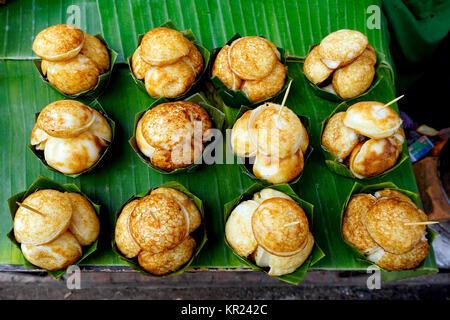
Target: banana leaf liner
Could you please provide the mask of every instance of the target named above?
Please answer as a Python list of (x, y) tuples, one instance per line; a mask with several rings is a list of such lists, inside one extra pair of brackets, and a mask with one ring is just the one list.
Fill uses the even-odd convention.
[[(206, 71), (209, 67), (210, 57), (210, 51), (201, 45), (197, 42), (196, 38), (191, 29), (186, 30), (182, 31), (178, 30), (174, 23), (170, 20), (159, 26), (173, 29), (179, 31), (190, 41), (194, 44), (201, 54), (203, 56), (204, 64), (202, 72), (196, 76), (194, 83), (182, 94), (173, 98), (163, 97), (171, 101), (181, 100), (186, 97), (193, 94), (197, 90)], [(131, 76), (139, 89), (147, 94), (152, 98), (157, 99), (161, 97), (152, 97), (146, 90), (144, 81), (136, 78), (133, 72), (132, 67), (132, 56), (128, 56), (127, 60)], [(139, 47), (144, 34), (139, 34), (137, 41)]]
[[(409, 270), (399, 271), (389, 271), (375, 264), (366, 258), (366, 256), (359, 251), (350, 243), (345, 240), (341, 232), (342, 241), (346, 243), (352, 252), (356, 260), (357, 260), (368, 265), (376, 265), (381, 271), (382, 280), (386, 282), (399, 280), (414, 277), (430, 274), (438, 272), (436, 265), (432, 243), (437, 233), (427, 227), (426, 232), (430, 250), (426, 258), (417, 268)], [(419, 195), (413, 192), (407, 190), (401, 189), (391, 182), (387, 182), (371, 185), (365, 185), (355, 182), (342, 207), (340, 219), (340, 227), (342, 231), (343, 215), (344, 217), (345, 210), (352, 195), (362, 193), (373, 193), (379, 190), (388, 189), (399, 191), (409, 197), (414, 203), (420, 207)]]
[[(212, 76), (212, 66), (218, 53), (221, 49), (221, 47), (212, 50), (211, 55), (211, 61), (209, 73), (211, 77), (210, 79), (226, 106), (234, 108), (239, 108), (244, 105), (245, 106), (254, 107), (267, 101), (277, 100), (281, 100), (283, 95), (287, 88), (289, 83), (293, 78), (291, 77), (288, 68), (284, 87), (276, 94), (276, 95), (260, 101), (253, 102), (249, 99), (244, 91), (240, 90), (234, 90), (227, 88), (220, 79), (216, 76)], [(285, 49), (277, 47), (281, 57), (281, 61), (283, 65), (287, 66), (287, 53)], [(241, 34), (237, 33), (225, 44), (229, 45), (235, 40), (241, 38)]]
[[(376, 50), (375, 50), (377, 57), (377, 61), (375, 65), (375, 75), (371, 85), (365, 92), (355, 97), (348, 99), (344, 99), (339, 96), (338, 95), (325, 90), (312, 82), (303, 72), (303, 67), (302, 69), (302, 73), (305, 79), (309, 84), (313, 91), (316, 96), (332, 101), (337, 102), (349, 101), (355, 99), (362, 98), (366, 95), (373, 91), (379, 84), (384, 76), (380, 73), (380, 69), (384, 68), (390, 70), (390, 77), (393, 83), (394, 79), (393, 69), (386, 59), (384, 54)], [(303, 65), (306, 58), (297, 60)], [(312, 50), (316, 45), (313, 45), (308, 52)]]
[[(74, 178), (78, 177), (89, 172), (93, 171), (99, 164), (109, 151), (114, 140), (115, 134), (115, 123), (107, 114), (98, 100), (94, 100), (87, 105), (94, 109), (103, 115), (107, 121), (111, 128), (112, 136), (111, 142), (104, 149), (100, 157), (96, 163), (89, 168), (81, 172), (74, 174), (65, 174), (57, 170), (49, 165), (45, 159), (43, 150), (37, 150), (35, 146), (30, 144), (28, 147), (40, 160), (47, 169), (69, 177)], [(39, 113), (35, 113), (35, 119), (37, 120)]]
[(92, 88), (73, 95), (64, 94), (60, 90), (50, 83), (47, 77), (43, 75), (41, 67), (42, 60), (33, 60), (34, 63), (40, 75), (40, 77), (45, 83), (64, 96), (70, 99), (82, 99), (90, 101), (97, 99), (105, 90), (109, 84), (115, 62), (118, 56), (117, 52), (110, 48), (107, 44), (105, 40), (102, 35), (98, 34), (94, 36), (99, 39), (106, 47), (109, 53), (110, 59), (110, 69), (106, 72), (100, 75), (99, 75), (97, 84)]
[[(112, 230), (111, 231), (111, 239), (112, 250), (118, 255), (120, 259), (127, 263), (132, 269), (144, 275), (154, 277), (168, 277), (181, 274), (189, 268), (195, 258), (200, 252), (204, 246), (207, 240), (207, 236), (206, 229), (204, 209), (202, 200), (197, 197), (181, 184), (175, 181), (172, 181), (138, 194), (130, 198), (115, 214), (115, 218)], [(202, 222), (199, 228), (194, 231), (190, 235), (195, 238), (197, 245), (191, 258), (187, 263), (178, 270), (165, 275), (155, 275), (148, 272), (139, 265), (137, 257), (131, 259), (124, 256), (117, 247), (115, 240), (115, 227), (117, 220), (123, 209), (128, 203), (136, 199), (142, 198), (151, 193), (151, 191), (159, 187), (172, 188), (182, 192), (188, 196), (195, 204), (199, 210), (202, 218)]]
[[(15, 202), (21, 202), (32, 193), (42, 189), (52, 189), (64, 192), (72, 192), (79, 193), (88, 200), (93, 207), (97, 215), (100, 216), (100, 205), (96, 204), (79, 189), (77, 185), (73, 184), (61, 184), (44, 176), (39, 176), (28, 188), (28, 189), (12, 196), (8, 200), (8, 204), (12, 220), (14, 222), (15, 214), (19, 207), (19, 205)], [(23, 257), (25, 269), (39, 269), (45, 271), (57, 279), (66, 273), (67, 268), (54, 271), (45, 270), (38, 267), (27, 261), (25, 257)], [(73, 264), (78, 265), (90, 255), (97, 250), (98, 238), (94, 243), (89, 246), (82, 246), (82, 257)], [(14, 237), (14, 229), (13, 227), (7, 235), (11, 242), (21, 251), (21, 246)]]
[[(224, 216), (225, 226), (230, 214), (237, 205), (243, 201), (251, 199), (255, 193), (265, 188), (271, 188), (282, 192), (286, 194), (296, 201), (299, 206), (304, 210), (309, 222), (309, 226), (310, 230), (313, 230), (313, 212), (314, 206), (298, 197), (291, 187), (287, 184), (281, 184), (268, 186), (258, 183), (252, 185), (238, 197), (224, 205)], [(308, 270), (311, 267), (324, 257), (325, 257), (325, 254), (319, 246), (315, 239), (314, 247), (310, 255), (300, 267), (292, 273), (290, 274), (279, 276), (273, 276), (281, 280), (296, 285), (300, 283)], [(256, 271), (260, 271), (267, 274), (267, 269), (259, 267), (250, 260), (239, 255), (233, 250), (227, 241), (226, 237), (225, 235), (224, 240), (227, 246), (240, 261), (245, 265)]]
[[(254, 157), (249, 157), (243, 158), (236, 155), (235, 154), (235, 158), (242, 172), (243, 173), (254, 180), (265, 185), (271, 185), (272, 183), (260, 178), (256, 177), (253, 173), (253, 163)], [(313, 148), (310, 142), (304, 156), (304, 167), (301, 173), (295, 178), (286, 184), (292, 185), (296, 184), (301, 178), (305, 169), (308, 160), (314, 149)], [(297, 114), (305, 128), (308, 134), (309, 139), (311, 142), (310, 128), (311, 130), (311, 122), (309, 117), (302, 115)], [(241, 106), (237, 115), (233, 120), (233, 124), (238, 119), (247, 111), (252, 109), (245, 106)], [(227, 149), (232, 151), (231, 144)]]
[[(344, 163), (338, 161), (335, 156), (330, 152), (321, 144), (322, 152), (324, 156), (326, 167), (332, 172), (339, 175), (349, 178), (361, 180), (368, 180), (381, 177), (395, 170), (399, 167), (408, 159), (409, 159), (409, 155), (403, 150), (399, 157), (396, 164), (391, 168), (377, 176), (361, 179), (356, 177)], [(333, 115), (339, 112), (345, 112), (349, 107), (346, 102), (343, 102), (336, 107), (336, 109), (326, 118), (325, 118), (321, 125), (320, 138), (321, 139), (323, 132), (328, 121)]]
[[(170, 171), (166, 171), (157, 167), (153, 165), (148, 157), (141, 152), (137, 144), (136, 139), (136, 131), (137, 125), (142, 116), (149, 110), (155, 107), (160, 104), (170, 102), (167, 98), (160, 98), (153, 102), (150, 107), (136, 114), (135, 119), (133, 135), (129, 140), (130, 145), (140, 158), (146, 165), (159, 173), (169, 175), (169, 174), (188, 173), (194, 171), (201, 163), (203, 156), (198, 158), (196, 162), (189, 166), (188, 167), (180, 168)], [(215, 129), (221, 130), (224, 123), (225, 116), (222, 112), (210, 104), (209, 102), (202, 93), (197, 93), (183, 100), (188, 101), (195, 103), (199, 105), (205, 109), (209, 115), (211, 119)], [(210, 141), (205, 144), (203, 155), (207, 152), (207, 146), (215, 141)]]

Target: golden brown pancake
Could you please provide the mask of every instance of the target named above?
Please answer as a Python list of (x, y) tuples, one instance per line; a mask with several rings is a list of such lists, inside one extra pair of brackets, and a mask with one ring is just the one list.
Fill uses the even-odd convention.
[(129, 230), (129, 218), (132, 212), (139, 201), (137, 199), (132, 201), (125, 205), (117, 220), (115, 228), (115, 240), (117, 247), (124, 256), (128, 258), (133, 258), (137, 256), (141, 250), (139, 246), (133, 238)]
[(159, 27), (151, 30), (144, 35), (140, 44), (142, 58), (148, 63), (154, 66), (164, 66), (175, 63), (183, 57), (188, 55), (191, 48), (189, 40), (182, 35), (179, 31), (163, 27)]
[(247, 36), (235, 40), (230, 46), (228, 54), (229, 65), (232, 71), (242, 79), (247, 80), (260, 80), (269, 75), (275, 66), (277, 61), (279, 60), (271, 45), (270, 45), (266, 39), (254, 36)]
[(95, 115), (95, 120), (94, 122), (89, 129), (89, 131), (99, 138), (101, 141), (103, 146), (107, 146), (112, 140), (112, 131), (110, 126), (106, 118), (99, 112), (92, 108), (91, 109)]
[(242, 81), (230, 68), (228, 61), (228, 56), (229, 46), (225, 45), (218, 53), (214, 62), (212, 70), (212, 76), (217, 76), (228, 89), (236, 90), (240, 89), (242, 85)]
[(84, 171), (90, 168), (99, 160), (102, 153), (102, 149), (103, 145), (100, 139), (89, 131), (87, 131), (75, 137), (63, 139), (51, 137), (47, 140), (44, 152), (45, 159), (48, 165), (57, 170), (65, 174), (76, 174)]
[(274, 189), (270, 188), (266, 188), (254, 194), (252, 200), (256, 201), (259, 205), (260, 204), (265, 200), (273, 198), (283, 198), (288, 199), (294, 201), (291, 197), (284, 193)]
[(377, 245), (368, 232), (364, 224), (364, 218), (367, 212), (376, 202), (376, 198), (369, 194), (360, 193), (352, 196), (345, 210), (342, 225), (342, 233), (345, 240), (353, 245), (358, 250), (365, 253), (378, 246)]
[(321, 142), (324, 147), (331, 153), (336, 156), (336, 159), (341, 162), (349, 156), (352, 151), (360, 141), (360, 137), (357, 132), (350, 128), (344, 125), (343, 120), (345, 116), (345, 112), (338, 112), (331, 117), (328, 121), (324, 129), (322, 136)]
[(429, 245), (427, 240), (421, 240), (413, 249), (405, 253), (401, 254), (394, 254), (384, 251), (383, 255), (375, 263), (381, 267), (387, 270), (392, 271), (399, 271), (404, 270), (413, 269), (419, 266), (423, 260), (427, 257), (429, 250)]
[(141, 80), (145, 79), (146, 75), (148, 72), (152, 67), (151, 65), (146, 62), (142, 58), (140, 54), (140, 47), (141, 49), (140, 45), (135, 51), (132, 57), (131, 62), (132, 70), (134, 75), (137, 79)]
[(291, 256), (299, 252), (304, 244), (309, 232), (309, 224), (303, 209), (294, 201), (282, 198), (272, 198), (262, 202), (253, 214), (252, 219), (252, 227), (255, 238), (260, 246), (270, 253), (280, 256)]
[(32, 48), (36, 55), (45, 60), (52, 61), (61, 61), (73, 58), (79, 53), (83, 46), (85, 38), (82, 31), (74, 26), (65, 24), (60, 24), (58, 25), (54, 25), (47, 28), (38, 33), (34, 40)]
[(189, 229), (189, 223), (188, 218), (177, 203), (170, 198), (161, 194), (155, 194), (146, 196), (140, 199), (130, 216), (129, 221), (129, 229), (132, 236), (136, 242), (142, 249), (151, 253), (159, 253), (174, 248), (184, 240), (188, 233)]
[(202, 55), (195, 45), (190, 42), (189, 41), (190, 46), (190, 50), (188, 55), (181, 59), (189, 65), (190, 65), (193, 70), (194, 70), (195, 76), (199, 75), (202, 72), (204, 64), (203, 57)]
[(76, 262), (82, 255), (82, 249), (76, 238), (68, 231), (49, 243), (38, 245), (30, 245), (22, 244), (21, 249), (24, 256), (29, 262), (41, 268), (48, 270), (58, 270), (66, 268)]
[(364, 51), (368, 44), (368, 40), (366, 36), (360, 32), (355, 30), (342, 29), (331, 33), (322, 40), (319, 46), (319, 53), (323, 62), (328, 68), (335, 69), (346, 65), (358, 57)]
[(375, 74), (375, 70), (372, 58), (362, 54), (358, 58), (349, 64), (335, 71), (333, 75), (332, 83), (334, 91), (343, 99), (349, 99), (354, 98), (364, 93), (372, 84)]
[(202, 142), (206, 142), (210, 139), (211, 135), (209, 131), (212, 127), (212, 122), (210, 117), (208, 113), (204, 108), (197, 104), (192, 102), (186, 101), (178, 101), (174, 103), (176, 106), (180, 106), (186, 110), (190, 116), (191, 120), (194, 125), (194, 133), (195, 139), (202, 140)]
[(253, 156), (256, 152), (256, 146), (251, 143), (249, 135), (248, 124), (249, 119), (252, 112), (251, 110), (248, 110), (237, 120), (233, 126), (231, 134), (231, 145), (233, 149), (234, 153), (241, 157), (246, 157)]
[(241, 256), (246, 257), (256, 250), (257, 244), (256, 240), (253, 234), (252, 225), (252, 216), (259, 204), (249, 199), (248, 201), (244, 201), (234, 208), (227, 220), (225, 228), (225, 235), (228, 243), (235, 252)]
[(110, 67), (110, 58), (109, 53), (105, 45), (96, 37), (89, 34), (85, 33), (85, 41), (80, 53), (89, 58), (96, 64), (99, 70), (100, 74), (104, 73), (108, 71)]
[(178, 168), (184, 168), (198, 162), (203, 152), (203, 144), (199, 141), (194, 141), (190, 143), (189, 142), (178, 145), (171, 149), (171, 151), (162, 149), (156, 148), (150, 158), (152, 164), (157, 167), (166, 171), (170, 171), (174, 170)]
[(47, 74), (48, 81), (59, 90), (65, 94), (70, 95), (77, 94), (90, 89), (96, 86), (98, 82), (99, 70), (97, 66), (93, 61), (82, 54), (79, 54), (68, 60), (48, 63)]
[(385, 104), (374, 101), (365, 101), (363, 102), (359, 102), (350, 106), (347, 110), (343, 121), (346, 126), (351, 128), (363, 135), (375, 139), (382, 139), (391, 136), (396, 133), (402, 124), (402, 120), (395, 110), (390, 107), (383, 107)]
[(274, 67), (270, 74), (263, 78), (259, 80), (246, 80), (241, 88), (252, 102), (257, 102), (275, 96), (283, 87), (285, 83), (287, 68), (280, 62), (276, 62)]
[(416, 207), (417, 207), (415, 203), (406, 195), (399, 191), (391, 189), (385, 189), (377, 191), (375, 194), (374, 194), (376, 198), (380, 199), (385, 198), (393, 198), (410, 203), (411, 204)]
[(179, 61), (172, 64), (164, 66), (151, 68), (147, 73), (145, 79), (145, 86), (148, 93), (154, 97), (164, 97), (173, 98), (181, 95), (186, 92), (195, 81), (195, 73), (192, 67), (184, 61)]
[(151, 273), (157, 275), (164, 275), (176, 271), (189, 261), (193, 254), (194, 250), (196, 246), (196, 242), (194, 238), (189, 235), (187, 238), (174, 248), (166, 251), (154, 254), (150, 252), (146, 251), (142, 251), (138, 256), (138, 261), (142, 268)]
[(333, 70), (329, 68), (323, 63), (319, 54), (319, 46), (314, 46), (308, 54), (305, 60), (303, 67), (303, 71), (306, 76), (309, 80), (315, 84), (320, 84), (326, 80), (332, 74)]
[(65, 193), (70, 198), (72, 205), (72, 216), (71, 223), (69, 229), (71, 232), (82, 246), (87, 246), (92, 244), (98, 238), (100, 230), (100, 223), (97, 215), (95, 210), (91, 204), (86, 198), (81, 195), (77, 193)]
[(22, 203), (42, 213), (41, 215), (23, 207), (19, 207), (15, 214), (14, 223), (14, 233), (16, 240), (20, 243), (30, 245), (39, 245), (47, 243), (54, 240), (66, 231), (69, 227), (72, 215), (72, 205), (70, 199), (63, 193), (59, 191), (50, 189), (42, 189), (33, 193), (23, 200)]
[(36, 150), (44, 150), (46, 141), (47, 141), (50, 136), (36, 124), (34, 125), (31, 135), (31, 145), (35, 146)]
[(37, 119), (36, 124), (49, 135), (53, 137), (64, 138), (68, 138), (76, 136), (88, 130), (95, 120), (93, 109), (80, 102), (73, 100), (60, 100), (51, 103), (44, 108), (40, 113)]
[(393, 167), (396, 164), (401, 151), (400, 147), (391, 143), (389, 139), (379, 139), (381, 140), (370, 139), (359, 144), (354, 148), (350, 156), (349, 167), (350, 171), (357, 177), (361, 179), (379, 175)]
[(407, 202), (392, 198), (387, 199), (381, 199), (377, 200), (376, 204), (370, 208), (365, 216), (365, 225), (373, 240), (386, 251), (396, 254), (403, 254), (413, 249), (415, 245), (419, 242), (425, 233), (425, 225), (405, 225), (405, 223), (412, 222), (422, 222), (424, 221), (422, 216), (416, 207)]
[(151, 194), (162, 194), (174, 200), (187, 211), (189, 219), (189, 233), (191, 233), (199, 227), (201, 223), (201, 217), (200, 212), (193, 200), (192, 200), (184, 193), (180, 191), (173, 188), (160, 187), (152, 190)]
[(294, 179), (303, 171), (304, 163), (304, 159), (302, 151), (300, 149), (294, 154), (281, 159), (275, 157), (269, 156), (259, 153), (256, 154), (255, 161), (253, 165), (253, 172), (257, 178), (263, 179), (273, 184), (286, 183), (290, 182)]

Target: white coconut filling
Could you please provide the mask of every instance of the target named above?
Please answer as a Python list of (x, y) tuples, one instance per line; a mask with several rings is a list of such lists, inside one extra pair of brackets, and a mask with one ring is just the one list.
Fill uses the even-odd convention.
[(340, 61), (335, 61), (327, 59), (321, 59), (321, 60), (327, 67), (331, 69), (335, 69), (340, 65)]
[(369, 251), (365, 254), (367, 254), (367, 259), (372, 262), (376, 264), (378, 263), (385, 253), (384, 249), (383, 249), (380, 247), (376, 247), (366, 251)]
[(333, 84), (330, 84), (324, 87), (322, 87), (322, 89), (335, 95), (337, 95), (337, 94), (334, 89), (332, 85)]

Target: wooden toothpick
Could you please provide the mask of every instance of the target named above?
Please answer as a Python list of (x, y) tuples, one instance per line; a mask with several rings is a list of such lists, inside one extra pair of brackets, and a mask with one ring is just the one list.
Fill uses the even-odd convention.
[(423, 222), (412, 222), (404, 223), (404, 225), (428, 225), (437, 224), (441, 222), (439, 221), (427, 221)]
[(290, 81), (287, 88), (284, 96), (282, 102), (279, 112), (277, 116), (277, 125), (279, 122), (279, 120), (286, 101), (291, 88), (292, 80), (290, 80)]
[(300, 221), (296, 221), (294, 222), (283, 225), (285, 226), (283, 227), (287, 227), (295, 225), (300, 223)]
[(377, 113), (380, 112), (380, 111), (385, 109), (391, 105), (398, 101), (404, 97), (404, 95), (402, 95), (385, 104), (377, 111)]
[(24, 204), (17, 201), (16, 202), (19, 206), (31, 211), (38, 214), (42, 216), (44, 216), (46, 215), (37, 210), (29, 206)]

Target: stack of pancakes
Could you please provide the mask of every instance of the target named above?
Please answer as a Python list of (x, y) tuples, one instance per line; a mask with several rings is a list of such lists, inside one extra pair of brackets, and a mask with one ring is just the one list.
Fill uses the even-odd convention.
[(371, 261), (387, 270), (404, 270), (416, 268), (428, 255), (429, 247), (426, 237), (426, 226), (418, 224), (408, 225), (408, 223), (420, 223), (428, 220), (427, 215), (414, 204), (409, 197), (396, 190), (384, 189), (377, 192), (373, 195), (364, 193), (353, 195), (348, 204), (343, 217), (342, 232), (344, 239), (351, 244)]
[(42, 58), (41, 69), (43, 75), (47, 77), (49, 82), (64, 94), (71, 95), (77, 94), (90, 89), (96, 86), (98, 82), (98, 76), (110, 70), (110, 58), (109, 53), (105, 45), (97, 38), (84, 32), (74, 26), (63, 24), (55, 25), (41, 31), (36, 37), (33, 43), (33, 50), (38, 57)]
[(105, 117), (96, 110), (77, 101), (73, 100), (60, 100), (47, 105), (40, 113), (31, 134), (31, 145), (35, 146), (36, 150), (42, 150), (47, 164), (58, 171), (64, 174), (76, 174), (85, 171), (94, 165), (100, 158), (104, 147), (108, 146), (112, 139), (112, 131), (110, 126)]
[(241, 202), (231, 213), (227, 221), (225, 231), (227, 241), (237, 254), (246, 258), (250, 256), (259, 267), (270, 267), (268, 274), (274, 276), (285, 275), (293, 272), (304, 263), (312, 251), (314, 244), (314, 239), (309, 229), (308, 220), (303, 210), (291, 197), (277, 190), (266, 188), (254, 194), (253, 199)]
[(141, 43), (132, 56), (131, 65), (134, 76), (140, 80), (144, 80), (146, 89), (149, 94), (154, 97), (162, 97), (173, 98), (181, 95), (187, 91), (195, 81), (196, 77), (202, 72), (204, 65), (203, 57), (195, 45), (182, 35), (179, 31), (164, 27), (158, 27), (147, 32), (142, 39)]
[(217, 76), (228, 89), (235, 90), (241, 90), (245, 92), (250, 101), (255, 102), (261, 101), (274, 96), (284, 87), (287, 68), (280, 61), (281, 57), (279, 51), (273, 43), (261, 37), (251, 36), (246, 37), (238, 38), (229, 45), (225, 45), (218, 53), (212, 69), (212, 76)]
[(138, 262), (141, 267), (152, 274), (163, 275), (178, 270), (191, 259), (197, 242), (190, 234), (201, 225), (201, 215), (194, 202), (184, 193), (175, 189), (162, 187), (153, 190), (150, 194), (142, 198), (133, 200), (124, 206), (116, 223), (115, 232), (115, 239), (117, 247), (127, 259), (138, 257)]
[(334, 114), (328, 121), (324, 129), (322, 136), (322, 145), (331, 153), (335, 156), (337, 161), (348, 164), (350, 171), (359, 179), (377, 176), (391, 168), (395, 165), (402, 151), (402, 145), (405, 138), (404, 133), (401, 127), (402, 121), (398, 114), (391, 107), (384, 107), (384, 104), (376, 101), (370, 101), (357, 103), (348, 108), (346, 112), (339, 112)]
[(319, 45), (313, 47), (307, 56), (304, 63), (303, 72), (311, 82), (339, 96), (343, 99), (350, 99), (358, 96), (365, 92), (371, 85), (375, 74), (375, 65), (377, 61), (377, 57), (375, 51), (370, 45), (366, 36), (358, 31), (343, 29), (332, 33), (325, 37)]

